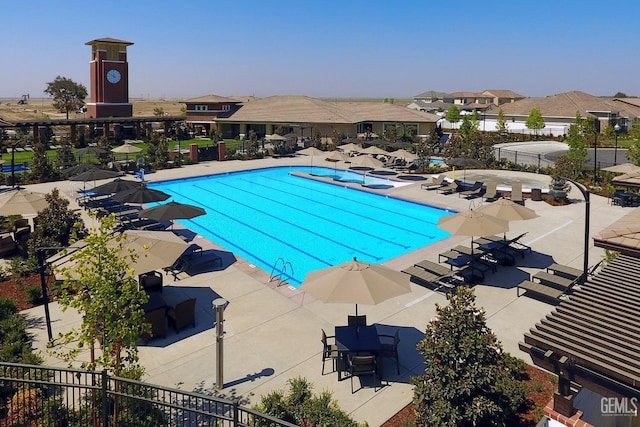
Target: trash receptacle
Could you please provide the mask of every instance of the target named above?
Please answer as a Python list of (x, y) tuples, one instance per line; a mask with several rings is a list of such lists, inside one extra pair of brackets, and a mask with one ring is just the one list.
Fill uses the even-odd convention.
[(539, 188), (532, 188), (531, 191), (531, 200), (534, 201), (542, 201), (542, 190)]

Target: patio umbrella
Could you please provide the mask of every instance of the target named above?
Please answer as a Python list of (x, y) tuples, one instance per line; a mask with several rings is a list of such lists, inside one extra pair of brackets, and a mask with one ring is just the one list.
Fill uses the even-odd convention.
[(359, 151), (362, 153), (374, 155), (383, 155), (388, 156), (389, 154), (390, 153), (374, 145), (373, 145)]
[(353, 152), (359, 152), (363, 149), (361, 144), (349, 143), (347, 144), (341, 145), (337, 147), (339, 149), (346, 153)]
[(411, 292), (410, 284), (408, 275), (381, 265), (358, 261), (354, 257), (353, 261), (346, 262), (335, 266), (309, 272), (302, 283), (300, 288), (322, 301), (326, 303), (352, 303), (356, 305), (356, 316), (358, 312), (358, 304), (375, 305), (394, 297)]
[(309, 147), (296, 152), (299, 154), (306, 155), (310, 156), (311, 160), (311, 175), (313, 171), (313, 157), (315, 156), (324, 155), (327, 153), (326, 152), (316, 148), (317, 147)]
[(339, 151), (332, 151), (327, 153), (328, 154), (326, 158), (326, 160), (333, 162), (334, 162), (334, 176), (335, 176), (337, 168), (337, 163), (341, 161), (347, 163), (347, 162), (351, 163), (351, 157), (344, 153)]
[(163, 201), (171, 197), (170, 195), (161, 191), (149, 188), (145, 185), (141, 185), (135, 188), (117, 193), (111, 198), (114, 200), (123, 203), (129, 203), (140, 204)]
[(115, 153), (125, 153), (126, 159), (128, 162), (128, 156), (129, 154), (138, 153), (142, 151), (142, 149), (128, 143), (126, 143), (113, 149), (111, 151)]
[(405, 148), (414, 147), (414, 144), (410, 142), (406, 141), (395, 141), (397, 142), (390, 143), (389, 146), (395, 148)]
[(445, 163), (450, 166), (457, 167), (462, 167), (464, 172), (463, 173), (463, 180), (466, 180), (466, 167), (479, 167), (483, 165), (479, 160), (474, 159), (466, 157), (459, 157), (457, 158), (452, 158), (445, 160)]
[(461, 212), (453, 215), (441, 217), (437, 224), (438, 227), (451, 233), (454, 235), (471, 236), (471, 253), (473, 258), (473, 236), (485, 237), (500, 233), (505, 233), (508, 229), (508, 221), (478, 211), (470, 210), (469, 211)]
[(117, 178), (114, 180), (98, 186), (93, 189), (94, 192), (100, 194), (109, 194), (121, 192), (134, 189), (139, 187), (143, 185), (142, 183), (135, 181), (129, 180), (125, 180), (121, 178)]
[(417, 159), (419, 157), (415, 154), (410, 152), (403, 149), (399, 149), (389, 153), (387, 154), (391, 156), (404, 159), (405, 161), (409, 161)]
[(360, 168), (364, 168), (363, 179), (363, 185), (365, 184), (366, 176), (368, 169), (374, 169), (383, 167), (384, 165), (382, 162), (368, 155), (363, 155), (365, 156), (360, 156), (353, 158), (352, 163), (352, 167), (354, 165)]
[(99, 166), (92, 164), (81, 163), (67, 168), (61, 171), (62, 174), (68, 176), (72, 176), (80, 174), (89, 170), (95, 169)]
[(16, 215), (25, 215), (36, 214), (49, 206), (48, 202), (46, 201), (45, 194), (36, 192), (29, 191), (25, 189), (13, 189), (0, 194), (0, 212), (3, 216)]
[(160, 221), (180, 219), (191, 219), (206, 214), (206, 211), (201, 207), (170, 201), (170, 202), (140, 211), (138, 216), (153, 219)]
[[(183, 254), (190, 244), (172, 232), (166, 231), (128, 230), (124, 232), (125, 236), (122, 248), (118, 254), (122, 257), (127, 257), (132, 250), (139, 257), (129, 265), (134, 271), (134, 275), (138, 275), (166, 267), (171, 265)], [(55, 276), (59, 279), (65, 278), (60, 273), (63, 268), (70, 268), (71, 277), (77, 277), (72, 270), (78, 260), (72, 259), (75, 252), (85, 246), (87, 242), (81, 241), (73, 245), (66, 251), (53, 256), (49, 259), (56, 259), (53, 264), (59, 274)], [(109, 243), (113, 248), (117, 243), (115, 237)]]
[(103, 179), (114, 178), (121, 175), (121, 173), (113, 171), (97, 168), (93, 168), (74, 176), (68, 179), (71, 181), (79, 181), (83, 182), (100, 180)]
[[(531, 209), (507, 199), (502, 198), (494, 202), (482, 206), (474, 211), (481, 212), (485, 214), (494, 216), (494, 217), (508, 221), (533, 219), (539, 217), (534, 210)], [(505, 233), (504, 239), (506, 239), (506, 235)]]
[(640, 173), (640, 167), (630, 163), (624, 163), (617, 165), (604, 168), (600, 170), (607, 171), (616, 173), (629, 174), (633, 174)]

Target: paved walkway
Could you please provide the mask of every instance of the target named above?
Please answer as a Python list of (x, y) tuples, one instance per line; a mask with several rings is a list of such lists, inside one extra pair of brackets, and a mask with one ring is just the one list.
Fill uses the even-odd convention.
[[(446, 304), (445, 295), (412, 284), (412, 292), (375, 306), (361, 306), (360, 311), (367, 315), (368, 322), (401, 329), (400, 355), (401, 375), (396, 375), (392, 360), (385, 361), (386, 385), (375, 393), (370, 387), (351, 394), (349, 380), (338, 382), (336, 373), (321, 375), (321, 354), (320, 331), (323, 327), (330, 335), (336, 325), (344, 325), (353, 308), (352, 304), (325, 304), (290, 286), (270, 284), (268, 273), (226, 252), (221, 269), (206, 261), (206, 252), (200, 268), (191, 275), (183, 274), (174, 282), (171, 276), (165, 276), (164, 296), (174, 302), (192, 296), (197, 297), (197, 327), (175, 334), (172, 330), (165, 339), (154, 340), (140, 348), (141, 363), (146, 369), (145, 381), (175, 388), (213, 392), (216, 381), (216, 351), (212, 300), (220, 296), (231, 302), (225, 312), (224, 363), (224, 388), (219, 395), (240, 398), (244, 404), (252, 405), (272, 390), (286, 388), (288, 379), (300, 376), (309, 379), (316, 391), (331, 390), (342, 408), (359, 421), (366, 421), (372, 426), (380, 425), (411, 401), (413, 391), (409, 378), (422, 372), (425, 362), (415, 348), (428, 322), (435, 317), (435, 303)], [(489, 325), (498, 336), (506, 350), (530, 362), (528, 355), (519, 351), (518, 344), (526, 331), (554, 308), (549, 304), (525, 297), (517, 298), (515, 285), (554, 261), (578, 268), (582, 268), (585, 205), (578, 190), (573, 188), (570, 196), (580, 200), (568, 206), (553, 207), (544, 202), (527, 200), (526, 204), (541, 216), (533, 220), (510, 223), (510, 237), (529, 232), (523, 240), (534, 251), (512, 267), (502, 267), (475, 288), (478, 304), (486, 310)], [(147, 179), (155, 181), (277, 165), (308, 165), (308, 157), (244, 161), (210, 162), (148, 174)], [(378, 192), (459, 211), (478, 205), (456, 195), (443, 195), (420, 189), (420, 181), (407, 186)], [(470, 238), (455, 236), (385, 263), (398, 271), (424, 258), (437, 262), (438, 253), (458, 244), (469, 244)], [(592, 196), (590, 236), (623, 216), (629, 210), (608, 204), (607, 199)], [(52, 327), (55, 335), (79, 324), (79, 316), (68, 312), (62, 314), (56, 303), (51, 303)], [(25, 312), (32, 322), (36, 348), (45, 350), (46, 336), (42, 306)], [(71, 187), (68, 181), (28, 186), (35, 191), (47, 191), (56, 186), (69, 198)], [(499, 171), (504, 180), (541, 179), (538, 175), (504, 171)], [(589, 260), (590, 266), (601, 260), (603, 251), (590, 245)], [(225, 250), (196, 235), (194, 240), (205, 249)], [(66, 366), (62, 361), (47, 358), (47, 365)]]

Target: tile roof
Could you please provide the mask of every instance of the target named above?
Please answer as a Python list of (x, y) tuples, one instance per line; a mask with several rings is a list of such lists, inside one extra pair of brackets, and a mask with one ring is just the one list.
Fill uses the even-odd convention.
[(603, 230), (593, 236), (594, 246), (621, 252), (621, 253), (634, 255), (640, 257), (640, 208), (633, 208), (629, 213)]
[(482, 92), (485, 94), (490, 95), (491, 95), (495, 97), (504, 98), (521, 98), (519, 99), (525, 98), (524, 96), (517, 93), (511, 90), (489, 89)]
[(413, 96), (413, 98), (435, 98), (440, 99), (449, 98), (453, 98), (453, 95), (448, 93), (435, 91), (431, 90), (432, 91), (427, 91), (422, 93), (418, 95)]
[(115, 43), (128, 45), (132, 45), (135, 43), (115, 38), (105, 37), (107, 38), (99, 38), (85, 43), (85, 45), (92, 45), (98, 43)]
[(395, 104), (369, 101), (370, 102), (331, 102), (305, 96), (291, 96), (274, 96), (255, 100), (245, 104), (236, 112), (229, 117), (219, 121), (245, 122), (296, 123), (304, 122), (323, 123), (346, 123), (351, 124), (366, 121), (407, 122), (435, 122), (440, 118), (435, 115), (410, 109)]
[(580, 112), (581, 116), (591, 116), (590, 111), (595, 111), (619, 113), (626, 117), (634, 117), (640, 114), (640, 107), (636, 107), (606, 98), (597, 97), (580, 91), (570, 91), (543, 98), (526, 98), (513, 103), (503, 104), (501, 107), (505, 115), (515, 115), (528, 116), (533, 108), (539, 108), (544, 117), (560, 117), (571, 118), (575, 117), (576, 112)]
[(198, 97), (187, 99), (183, 102), (193, 103), (197, 102), (218, 103), (225, 103), (223, 102), (232, 103), (237, 103), (242, 102), (235, 99), (212, 94), (206, 95)]

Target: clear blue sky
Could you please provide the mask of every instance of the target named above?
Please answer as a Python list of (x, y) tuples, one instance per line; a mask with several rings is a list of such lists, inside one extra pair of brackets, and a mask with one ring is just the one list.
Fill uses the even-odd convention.
[(134, 42), (128, 49), (130, 73), (130, 98), (189, 98), (208, 94), (265, 96), (295, 94), (317, 97), (374, 97), (407, 98), (425, 91), (481, 91), (487, 89), (510, 89), (529, 97), (545, 96), (572, 90), (610, 96), (617, 92), (640, 96), (640, 34), (637, 19), (640, 14), (640, 1), (597, 2), (573, 0), (502, 1), (354, 0), (219, 0), (112, 0), (99, 2), (68, 0), (1, 0), (0, 11), (0, 98), (15, 97), (28, 93), (33, 97), (42, 97), (47, 82), (60, 75), (89, 86), (90, 47), (84, 43), (97, 38), (111, 37)]

